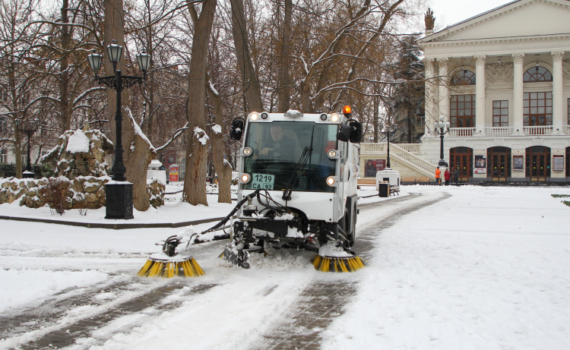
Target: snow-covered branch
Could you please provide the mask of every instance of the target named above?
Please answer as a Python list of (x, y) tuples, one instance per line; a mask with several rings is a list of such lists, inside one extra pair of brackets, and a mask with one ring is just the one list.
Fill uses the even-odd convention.
[(171, 138), (162, 146), (158, 148), (156, 148), (157, 153), (160, 152), (166, 148), (180, 136), (184, 131), (188, 129), (188, 127), (189, 123), (187, 122), (184, 127), (180, 128), (176, 130)]

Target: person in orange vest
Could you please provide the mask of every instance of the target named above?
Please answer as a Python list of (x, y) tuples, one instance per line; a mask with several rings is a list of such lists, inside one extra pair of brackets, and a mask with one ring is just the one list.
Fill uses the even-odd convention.
[(441, 172), (439, 168), (436, 168), (435, 173), (436, 184), (439, 185), (441, 185), (441, 177), (440, 179)]

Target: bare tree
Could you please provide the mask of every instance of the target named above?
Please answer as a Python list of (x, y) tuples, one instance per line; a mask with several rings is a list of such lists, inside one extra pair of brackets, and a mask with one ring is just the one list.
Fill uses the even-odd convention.
[(188, 142), (186, 156), (187, 161), (184, 186), (183, 199), (193, 205), (203, 204), (208, 206), (206, 194), (206, 165), (208, 147), (207, 136), (205, 132), (206, 127), (205, 112), (206, 84), (207, 54), (217, 1), (218, 0), (205, 0), (202, 4), (201, 13), (197, 14), (193, 4), (188, 4), (188, 9), (195, 20), (194, 35), (192, 46), (192, 54), (188, 79), (188, 120), (189, 124), (188, 135)]
[[(133, 204), (136, 209), (140, 211), (146, 211), (149, 207), (149, 199), (146, 187), (146, 178), (148, 166), (155, 155), (156, 151), (142, 131), (130, 111), (124, 110), (124, 105), (120, 107), (123, 108), (125, 117), (122, 122), (122, 128), (123, 132), (122, 143), (128, 147), (125, 150), (125, 156), (126, 176), (128, 180), (133, 183)], [(104, 46), (105, 47), (111, 44), (113, 40), (116, 40), (118, 45), (125, 47), (124, 40), (125, 29), (124, 26), (124, 17), (123, 0), (105, 0), (105, 19)], [(114, 123), (115, 119), (111, 116), (115, 113), (117, 103), (116, 92), (110, 88), (107, 88), (107, 97), (109, 109), (109, 120), (112, 120), (111, 125), (111, 132), (116, 140)], [(117, 69), (126, 72), (125, 62), (127, 58), (127, 54), (117, 65)], [(112, 63), (108, 60), (105, 60), (105, 67), (107, 72), (111, 74), (114, 72)], [(121, 101), (129, 102), (128, 90), (124, 89), (121, 97)]]

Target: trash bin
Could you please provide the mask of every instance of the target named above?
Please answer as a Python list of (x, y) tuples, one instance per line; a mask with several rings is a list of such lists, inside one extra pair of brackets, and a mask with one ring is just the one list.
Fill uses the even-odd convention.
[(390, 190), (389, 189), (389, 183), (379, 183), (379, 197), (389, 197)]

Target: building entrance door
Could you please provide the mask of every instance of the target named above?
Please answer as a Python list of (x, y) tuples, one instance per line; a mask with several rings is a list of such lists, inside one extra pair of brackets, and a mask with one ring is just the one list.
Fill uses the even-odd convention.
[(566, 171), (566, 177), (570, 177), (570, 147), (567, 147), (566, 150), (566, 155), (565, 153), (566, 159), (566, 165), (565, 163)]
[(469, 178), (473, 176), (473, 149), (466, 147), (456, 147), (450, 149), (450, 169), (454, 171), (459, 168), (459, 181), (469, 181)]
[(489, 177), (494, 181), (506, 181), (511, 175), (511, 149), (507, 147), (492, 147), (487, 150), (488, 168), (487, 172)]
[(549, 147), (537, 146), (526, 148), (526, 177), (533, 181), (546, 181), (546, 177), (550, 177), (550, 164), (551, 152)]

